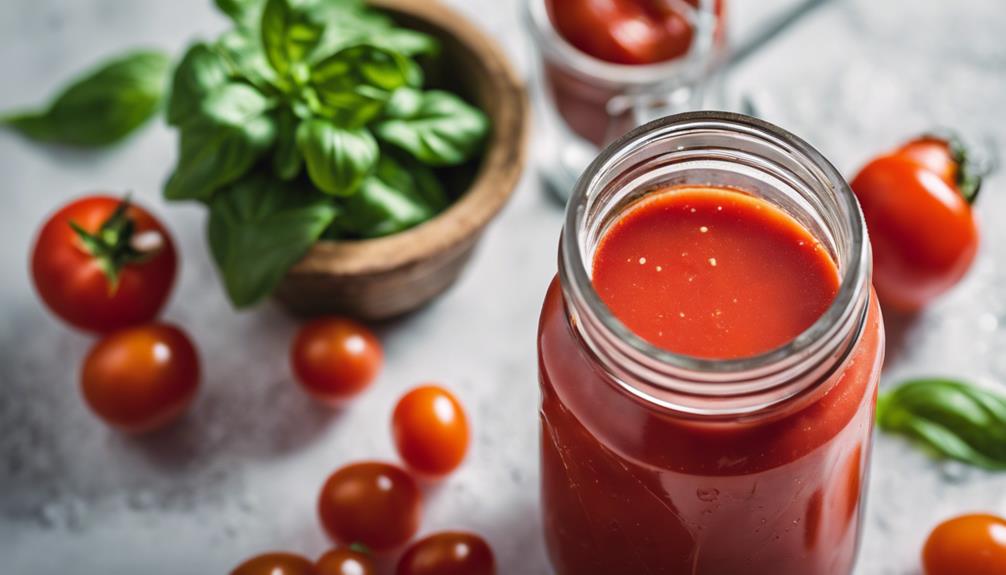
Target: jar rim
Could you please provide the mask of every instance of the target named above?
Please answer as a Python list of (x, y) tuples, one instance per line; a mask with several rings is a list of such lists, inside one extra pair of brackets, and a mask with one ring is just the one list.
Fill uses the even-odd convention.
[[(821, 341), (833, 337), (852, 321), (865, 322), (865, 307), (856, 305), (869, 297), (870, 247), (866, 238), (865, 223), (858, 202), (848, 184), (838, 171), (824, 156), (804, 140), (773, 124), (737, 113), (702, 111), (672, 115), (650, 122), (627, 133), (604, 149), (579, 178), (568, 201), (560, 248), (559, 274), (564, 293), (582, 303), (587, 318), (619, 343), (628, 346), (630, 352), (678, 376), (657, 384), (664, 389), (705, 397), (750, 395), (780, 386), (783, 380), (769, 376), (794, 368), (795, 358), (805, 358), (816, 351), (823, 356)], [(754, 137), (777, 147), (813, 170), (834, 193), (844, 220), (849, 224), (849, 257), (841, 268), (839, 289), (833, 302), (817, 321), (790, 341), (776, 348), (757, 355), (731, 359), (711, 359), (672, 352), (654, 345), (636, 334), (612, 313), (594, 288), (580, 241), (593, 193), (597, 192), (601, 177), (620, 161), (649, 142), (689, 130), (719, 128)], [(677, 385), (675, 379), (685, 380), (698, 381), (711, 378), (728, 385)]]

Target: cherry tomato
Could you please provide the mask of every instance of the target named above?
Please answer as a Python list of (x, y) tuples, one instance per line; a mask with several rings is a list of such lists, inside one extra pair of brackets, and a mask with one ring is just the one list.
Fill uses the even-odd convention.
[(345, 466), (330, 476), (322, 488), (318, 504), (321, 521), (328, 535), (335, 541), (345, 545), (360, 544), (376, 552), (388, 551), (404, 545), (417, 531), (421, 516), (421, 495), (416, 483), (406, 471), (394, 465), (376, 462), (363, 462)]
[(496, 569), (494, 556), (490, 547), (482, 538), (475, 534), (463, 532), (443, 532), (428, 536), (412, 544), (401, 558), (395, 575), (496, 575)]
[(84, 398), (95, 414), (112, 426), (131, 432), (143, 432), (163, 426), (182, 414), (196, 395), (200, 377), (199, 361), (196, 349), (186, 334), (176, 327), (164, 324), (152, 324), (145, 326), (124, 329), (102, 338), (92, 349), (85, 360), (82, 372), (82, 387)]
[(941, 523), (931, 532), (923, 550), (923, 562), (926, 575), (999, 575), (1006, 574), (1006, 519), (992, 515), (978, 514), (957, 517)]
[(348, 548), (338, 548), (325, 553), (316, 563), (316, 575), (376, 575), (377, 571), (372, 559), (365, 553)]
[(394, 440), (399, 454), (409, 467), (424, 475), (441, 476), (451, 472), (459, 466), (466, 454), (469, 442), (469, 428), (467, 418), (461, 404), (449, 391), (434, 385), (426, 385), (414, 389), (400, 399), (393, 413), (392, 423)]
[(315, 320), (303, 326), (295, 338), (291, 351), (291, 363), (296, 378), (311, 395), (327, 403), (337, 406), (359, 393), (371, 383), (381, 368), (383, 354), (380, 343), (371, 331), (356, 322), (343, 318), (332, 317)]
[(76, 200), (60, 209), (41, 228), (33, 249), (31, 266), (35, 288), (42, 300), (53, 313), (79, 329), (101, 333), (149, 322), (156, 317), (166, 302), (174, 282), (177, 264), (176, 252), (170, 235), (163, 225), (144, 209), (127, 201), (105, 196), (91, 196)]
[(270, 553), (254, 557), (243, 563), (231, 572), (231, 575), (317, 575), (313, 564), (307, 559), (297, 555), (286, 553)]
[(864, 167), (851, 183), (861, 205), (869, 231), (874, 257), (874, 285), (883, 303), (900, 311), (913, 312), (952, 287), (963, 277), (973, 262), (979, 243), (979, 234), (970, 203), (981, 182), (953, 151), (948, 142), (927, 137), (911, 142), (895, 152), (876, 158)]
[(657, 8), (655, 2), (640, 0), (550, 0), (548, 6), (551, 19), (558, 32), (572, 45), (591, 56), (613, 63), (631, 65), (649, 64), (673, 59), (687, 52), (692, 40), (692, 28), (681, 14), (669, 9), (663, 10)]

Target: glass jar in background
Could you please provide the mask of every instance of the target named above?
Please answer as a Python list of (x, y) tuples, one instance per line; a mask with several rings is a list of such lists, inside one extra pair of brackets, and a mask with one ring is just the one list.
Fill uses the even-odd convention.
[(556, 28), (550, 14), (550, 2), (563, 6), (562, 0), (525, 0), (525, 19), (533, 42), (536, 71), (534, 95), (542, 120), (538, 140), (539, 168), (546, 184), (563, 200), (567, 198), (577, 178), (603, 146), (636, 126), (661, 116), (685, 111), (720, 107), (722, 85), (714, 81), (714, 72), (725, 53), (724, 0), (660, 0), (682, 17), (692, 35), (686, 52), (670, 60), (644, 64), (613, 63), (590, 55), (568, 42)]
[[(699, 112), (664, 118), (634, 130), (607, 148), (583, 173), (567, 206), (557, 274), (545, 297), (538, 334), (541, 399), (542, 513), (549, 556), (557, 575), (607, 575), (619, 573), (718, 575), (848, 575), (852, 570), (858, 546), (876, 393), (883, 356), (884, 333), (879, 308), (870, 285), (871, 255), (861, 212), (848, 185), (829, 162), (802, 140), (767, 123), (733, 113)], [(837, 268), (840, 284), (831, 306), (811, 327), (780, 348), (750, 358), (711, 360), (676, 354), (650, 344), (623, 325), (603, 303), (591, 280), (593, 255), (606, 230), (630, 206), (667, 185), (714, 186), (738, 190), (772, 204), (796, 220), (825, 248)]]

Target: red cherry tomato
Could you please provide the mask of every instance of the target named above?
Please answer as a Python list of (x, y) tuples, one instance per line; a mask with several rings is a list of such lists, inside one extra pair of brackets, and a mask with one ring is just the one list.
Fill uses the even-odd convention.
[(918, 310), (934, 298), (950, 289), (962, 278), (973, 262), (979, 243), (979, 234), (969, 201), (977, 191), (979, 180), (968, 172), (946, 142), (924, 138), (910, 143), (893, 153), (876, 158), (864, 167), (850, 183), (862, 207), (874, 253), (874, 284), (882, 302), (898, 310), (909, 312)]
[(291, 364), (296, 378), (311, 395), (329, 404), (339, 405), (362, 391), (373, 381), (381, 367), (383, 355), (380, 343), (373, 333), (365, 327), (351, 320), (333, 317), (315, 320), (303, 326), (297, 335), (291, 349)]
[(230, 575), (317, 575), (313, 564), (307, 559), (297, 555), (286, 553), (271, 553), (257, 556), (248, 560), (232, 571)]
[(412, 544), (401, 558), (395, 575), (496, 575), (496, 569), (494, 556), (490, 547), (482, 538), (475, 534), (462, 532), (444, 532), (431, 535)]
[(978, 514), (957, 517), (941, 523), (930, 534), (923, 551), (923, 562), (926, 575), (999, 575), (1006, 574), (1006, 519), (992, 515)]
[(36, 291), (51, 311), (68, 323), (82, 330), (103, 333), (151, 321), (156, 317), (166, 302), (174, 282), (177, 264), (176, 252), (170, 235), (163, 225), (142, 207), (110, 197), (93, 196), (79, 199), (63, 207), (46, 222), (40, 231), (33, 250), (31, 266)]
[(631, 65), (650, 64), (676, 58), (687, 52), (692, 40), (692, 28), (681, 14), (667, 8), (657, 8), (657, 2), (641, 0), (549, 0), (548, 5), (550, 17), (558, 32), (572, 45), (591, 56), (613, 63)]
[(406, 471), (394, 465), (376, 462), (363, 462), (345, 466), (332, 474), (323, 486), (319, 499), (319, 513), (322, 524), (329, 536), (335, 541), (344, 545), (360, 544), (376, 552), (390, 551), (403, 545), (418, 531), (421, 515), (421, 495), (416, 483)]
[(464, 410), (452, 393), (438, 386), (426, 385), (412, 390), (400, 399), (393, 413), (392, 423), (394, 440), (399, 454), (409, 467), (422, 474), (432, 476), (442, 476), (456, 469), (464, 459), (469, 443), (469, 426)]
[(85, 361), (82, 372), (82, 389), (84, 397), (93, 412), (110, 425), (131, 432), (144, 432), (163, 426), (181, 415), (191, 403), (197, 392), (200, 376), (199, 360), (196, 349), (185, 333), (176, 327), (164, 323), (123, 329), (105, 337), (92, 348)]
[(338, 548), (325, 553), (316, 563), (316, 575), (376, 575), (377, 571), (372, 559), (365, 553), (348, 548)]

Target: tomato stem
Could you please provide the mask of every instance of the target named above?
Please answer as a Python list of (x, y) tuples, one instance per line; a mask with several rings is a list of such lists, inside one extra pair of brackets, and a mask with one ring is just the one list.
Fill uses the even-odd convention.
[(93, 233), (87, 231), (74, 221), (70, 221), (69, 225), (77, 235), (84, 250), (95, 259), (97, 264), (108, 280), (110, 293), (116, 293), (122, 269), (128, 265), (147, 261), (163, 247), (163, 239), (158, 232), (151, 232), (158, 237), (151, 237), (148, 232), (135, 235), (135, 221), (127, 216), (131, 200), (128, 193), (109, 217), (105, 220), (97, 231)]

